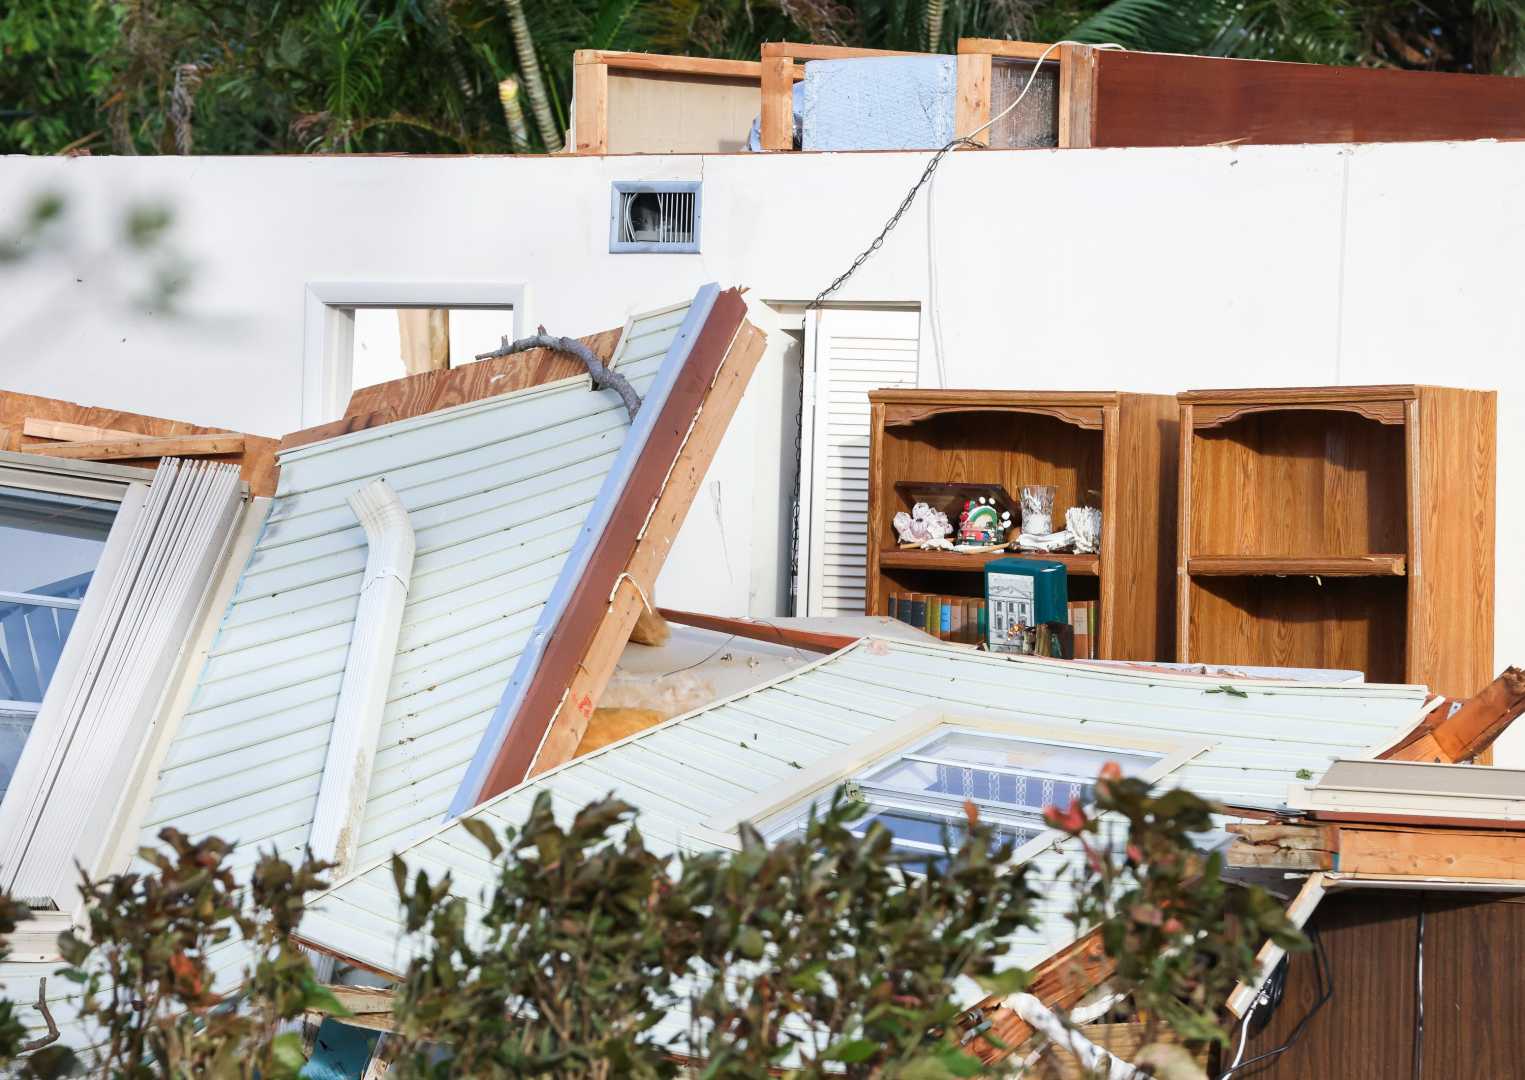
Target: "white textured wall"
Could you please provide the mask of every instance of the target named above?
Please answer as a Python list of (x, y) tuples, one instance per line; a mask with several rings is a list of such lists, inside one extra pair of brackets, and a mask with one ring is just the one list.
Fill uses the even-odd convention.
[[(1510, 496), (1525, 464), (1525, 310), (1519, 252), (1525, 251), (1525, 144), (1447, 144), (958, 153), (840, 299), (921, 303), (924, 382), (963, 386), (1105, 388), (1170, 392), (1196, 387), (1417, 381), (1500, 389), (1498, 662), (1525, 661), (1525, 561), (1519, 557), (1525, 510)], [(304, 284), (312, 280), (526, 282), (526, 325), (579, 334), (617, 324), (629, 313), (673, 301), (707, 280), (751, 286), (754, 298), (809, 300), (869, 241), (927, 161), (920, 153), (582, 158), (109, 158), (0, 160), (0, 225), (37, 189), (63, 190), (84, 218), (75, 255), (0, 272), (0, 386), (276, 435), (301, 425)], [(106, 226), (131, 198), (167, 199), (177, 208), (176, 240), (194, 267), (178, 319), (122, 301), (130, 267), (99, 256)], [(609, 184), (613, 179), (703, 179), (703, 255), (607, 255)], [(746, 574), (710, 575), (709, 561), (687, 558), (664, 579), (664, 603), (736, 611), (746, 606)], [(751, 421), (738, 425), (715, 473), (739, 530), (731, 557), (750, 549)], [(701, 500), (693, 512), (714, 527), (714, 508)]]

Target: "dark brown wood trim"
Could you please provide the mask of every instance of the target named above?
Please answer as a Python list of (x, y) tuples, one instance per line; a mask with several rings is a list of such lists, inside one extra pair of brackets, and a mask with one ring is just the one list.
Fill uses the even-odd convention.
[(614, 583), (638, 546), (640, 530), (655, 500), (659, 497), (671, 467), (745, 317), (746, 307), (739, 291), (731, 288), (719, 294), (665, 403), (653, 429), (611, 513), (609, 525), (599, 537), (588, 564), (558, 620), (515, 715), (508, 718), (502, 745), (477, 795), (478, 804), (522, 783), (608, 608)]
[(850, 636), (782, 627), (763, 621), (709, 615), (658, 607), (658, 612), (668, 621), (744, 638), (822, 653), (833, 653), (856, 643), (860, 638)]

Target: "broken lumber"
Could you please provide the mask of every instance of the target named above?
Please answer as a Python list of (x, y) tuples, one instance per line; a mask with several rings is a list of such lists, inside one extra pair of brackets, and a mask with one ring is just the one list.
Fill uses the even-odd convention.
[[(1027, 993), (1050, 1010), (1068, 1010), (1115, 972), (1115, 962), (1107, 956), (1099, 929), (1094, 929), (1050, 957), (1034, 968)], [(1003, 1045), (999, 1046), (983, 1037), (972, 1040), (969, 1050), (987, 1064), (1002, 1060), (1037, 1033), (1037, 1028), (999, 997), (990, 997), (980, 1004), (979, 1011), (991, 1024), (990, 1031)]]
[(236, 434), (211, 434), (162, 437), (141, 437), (48, 444), (30, 444), (20, 447), (21, 452), (67, 459), (96, 460), (239, 454), (244, 451), (244, 436)]
[(22, 434), (29, 437), (71, 442), (108, 441), (143, 438), (143, 433), (28, 416), (23, 419)]
[(1304, 824), (1228, 824), (1228, 831), (1236, 837), (1227, 854), (1228, 865), (1241, 868), (1264, 867), (1292, 870), (1333, 870), (1338, 841), (1336, 827)]
[(1421, 725), (1426, 729), (1416, 738), (1405, 738), (1398, 746), (1381, 756), (1387, 760), (1451, 763), (1471, 761), (1486, 751), (1494, 741), (1525, 709), (1525, 670), (1511, 666), (1480, 692), (1462, 703), (1453, 713)]
[(658, 613), (669, 621), (739, 637), (821, 653), (833, 653), (856, 643), (859, 639), (855, 637), (781, 626), (764, 621), (708, 615), (658, 607)]

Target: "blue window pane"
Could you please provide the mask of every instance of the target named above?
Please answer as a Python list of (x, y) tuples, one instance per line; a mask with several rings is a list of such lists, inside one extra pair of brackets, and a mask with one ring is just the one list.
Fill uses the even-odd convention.
[(73, 608), (15, 602), (0, 603), (0, 701), (40, 703), (52, 677), (76, 613)]
[(0, 710), (0, 801), (4, 798), (33, 722), (33, 715), (23, 712)]
[(43, 596), (75, 599), (82, 597), (101, 555), (108, 532), (119, 508), (116, 502), (0, 487), (0, 592), (39, 594)]

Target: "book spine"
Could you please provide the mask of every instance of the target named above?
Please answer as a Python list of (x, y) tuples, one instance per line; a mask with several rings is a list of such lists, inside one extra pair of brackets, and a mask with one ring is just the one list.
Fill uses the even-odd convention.
[(965, 625), (965, 601), (959, 598), (953, 600), (952, 607), (951, 629), (950, 640), (956, 643), (961, 643), (964, 637)]
[(979, 642), (988, 644), (989, 636), (988, 607), (987, 601), (981, 600), (978, 604), (977, 633)]
[(940, 640), (947, 641), (951, 639), (952, 621), (952, 601), (946, 597), (941, 597), (939, 603), (939, 617), (938, 636)]
[(911, 593), (908, 601), (909, 617), (906, 621), (911, 625), (920, 629), (925, 629), (925, 620), (926, 598), (924, 593)]

